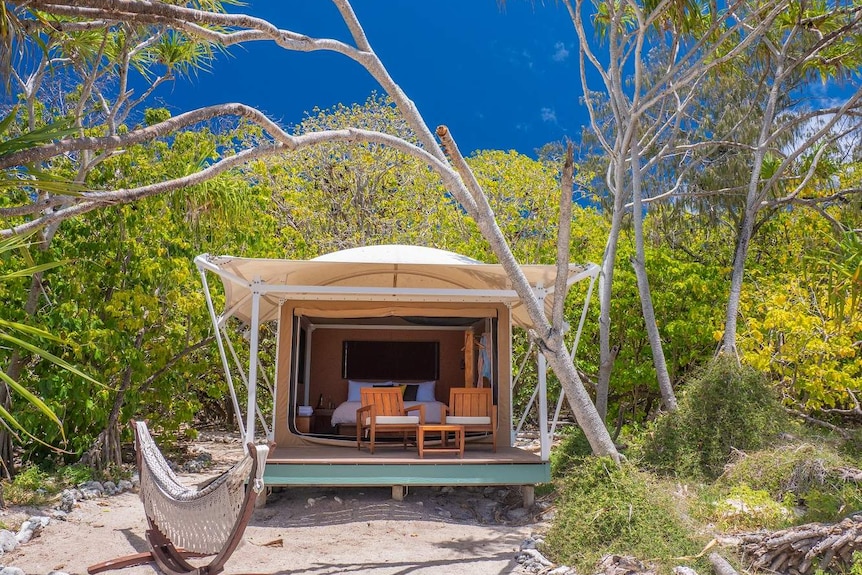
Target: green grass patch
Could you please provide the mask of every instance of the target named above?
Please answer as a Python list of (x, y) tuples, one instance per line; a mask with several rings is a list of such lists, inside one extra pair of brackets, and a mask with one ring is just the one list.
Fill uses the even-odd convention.
[(550, 455), (551, 473), (552, 478), (558, 478), (562, 477), (574, 467), (580, 464), (587, 458), (592, 456), (592, 449), (585, 435), (579, 426), (573, 426), (563, 431), (563, 436), (559, 443), (555, 445)]
[(697, 554), (706, 542), (698, 537), (678, 509), (679, 503), (652, 475), (637, 470), (632, 464), (617, 466), (610, 460), (601, 458), (588, 458), (571, 467), (565, 478), (558, 481), (559, 490), (555, 520), (546, 538), (547, 551), (557, 562), (571, 565), (580, 573), (589, 573), (601, 557), (609, 553), (629, 555), (654, 563), (661, 571), (670, 573), (671, 568), (684, 562), (678, 558)]
[(64, 489), (76, 486), (87, 481), (96, 480), (102, 481), (112, 478), (127, 478), (132, 474), (126, 469), (112, 469), (105, 477), (97, 476), (90, 467), (79, 464), (75, 464), (58, 468), (51, 468), (47, 470), (35, 465), (29, 465), (20, 469), (12, 481), (5, 480), (0, 483), (6, 504), (25, 506), (41, 506), (46, 504)]
[(7, 481), (2, 482), (3, 495), (7, 504), (26, 506), (36, 506), (43, 505), (49, 501), (52, 495), (57, 492), (58, 485), (56, 478), (51, 476), (33, 464), (22, 469), (11, 482)]

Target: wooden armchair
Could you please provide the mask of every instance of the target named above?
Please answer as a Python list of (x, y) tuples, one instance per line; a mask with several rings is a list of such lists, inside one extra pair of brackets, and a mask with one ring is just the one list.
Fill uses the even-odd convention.
[(497, 445), (497, 406), (493, 404), (492, 388), (451, 388), (449, 404), (443, 408), (442, 424), (464, 425), (465, 432), (491, 432), (493, 449), (496, 453)]
[[(360, 391), (362, 405), (356, 414), (356, 425), (357, 448), (361, 449), (365, 430), (369, 430), (369, 450), (373, 455), (377, 433), (384, 433), (397, 432), (403, 433), (405, 449), (407, 446), (407, 435), (412, 432), (415, 437), (418, 430), (418, 426), (424, 424), (424, 404), (405, 408), (403, 402), (402, 391), (400, 387), (362, 387)], [(410, 414), (410, 412), (418, 412), (418, 414)]]

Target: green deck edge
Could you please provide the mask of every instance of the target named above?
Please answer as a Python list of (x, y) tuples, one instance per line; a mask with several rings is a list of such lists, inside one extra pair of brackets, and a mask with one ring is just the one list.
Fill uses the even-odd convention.
[(265, 470), (264, 481), (267, 486), (371, 486), (416, 485), (428, 486), (443, 485), (533, 485), (550, 481), (550, 463), (530, 464), (443, 465), (429, 464), (416, 465), (404, 464), (298, 464), (268, 463)]

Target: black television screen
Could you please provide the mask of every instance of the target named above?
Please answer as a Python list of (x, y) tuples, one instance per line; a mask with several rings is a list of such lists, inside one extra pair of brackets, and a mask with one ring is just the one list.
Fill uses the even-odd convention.
[(435, 341), (343, 341), (342, 376), (346, 379), (373, 380), (437, 380), (439, 376), (439, 342)]

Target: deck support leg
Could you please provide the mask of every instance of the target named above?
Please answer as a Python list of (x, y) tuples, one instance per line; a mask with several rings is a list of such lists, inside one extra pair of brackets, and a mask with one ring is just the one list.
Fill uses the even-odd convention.
[(406, 495), (407, 491), (407, 486), (401, 485), (392, 485), (392, 499), (396, 501), (403, 501)]
[(522, 491), (522, 496), (523, 508), (528, 509), (534, 505), (535, 501), (535, 485), (522, 485), (521, 489)]
[(257, 495), (257, 499), (255, 501), (255, 509), (261, 509), (265, 507), (267, 502), (267, 498), (270, 492), (271, 488), (266, 487)]

